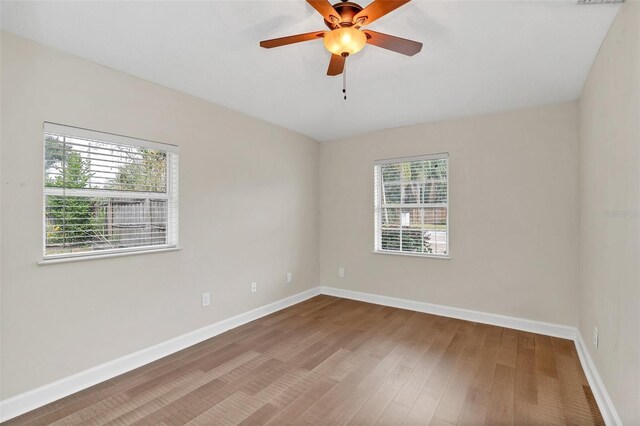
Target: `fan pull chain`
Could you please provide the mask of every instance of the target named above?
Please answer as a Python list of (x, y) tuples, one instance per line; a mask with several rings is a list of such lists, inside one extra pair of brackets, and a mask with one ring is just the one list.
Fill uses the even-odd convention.
[(346, 82), (347, 64), (347, 59), (345, 56), (345, 61), (343, 71), (343, 88), (342, 92), (343, 92), (344, 99), (346, 102), (347, 97), (346, 92)]

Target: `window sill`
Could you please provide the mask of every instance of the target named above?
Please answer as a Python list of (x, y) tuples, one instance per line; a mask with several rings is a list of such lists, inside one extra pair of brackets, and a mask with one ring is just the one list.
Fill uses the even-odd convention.
[(71, 256), (47, 259), (37, 262), (39, 266), (54, 264), (75, 262), (84, 261), (88, 261), (109, 258), (128, 256), (142, 255), (154, 253), (162, 253), (167, 252), (180, 251), (182, 247), (166, 247), (166, 248), (139, 250), (134, 250), (125, 252), (107, 253), (103, 254)]
[(437, 255), (423, 254), (403, 252), (387, 251), (377, 250), (372, 251), (373, 254), (390, 255), (403, 256), (412, 257), (427, 258), (447, 260), (451, 259), (451, 255)]

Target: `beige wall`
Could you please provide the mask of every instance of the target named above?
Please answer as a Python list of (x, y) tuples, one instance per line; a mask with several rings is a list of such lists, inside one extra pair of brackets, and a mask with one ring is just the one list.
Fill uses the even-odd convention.
[[(2, 398), (6, 398), (66, 376), (317, 285), (318, 280), (318, 143), (292, 132), (2, 32), (2, 156), (1, 160), (2, 204), (2, 384)], [(180, 145), (180, 226), (181, 251), (37, 267), (42, 248), (42, 124), (44, 120)], [(212, 306), (200, 308), (201, 292), (211, 291)], [(286, 271), (294, 272), (294, 286), (285, 286)], [(250, 295), (250, 281), (258, 281), (258, 293)]]
[[(581, 242), (580, 271), (580, 330), (588, 346), (594, 362), (624, 424), (640, 424), (640, 152), (640, 3), (632, 1), (623, 5), (600, 50), (587, 80), (579, 103), (580, 125), (580, 230)], [(592, 345), (593, 327), (599, 327), (599, 348)]]
[[(578, 158), (577, 107), (574, 102), (555, 106), (394, 129), (322, 144), (320, 150), (320, 258), (321, 284), (359, 291), (570, 325), (577, 325), (578, 191)], [(373, 160), (442, 152), (450, 153), (450, 246), (452, 259), (448, 260), (372, 253), (374, 237), (373, 184)], [(337, 270), (341, 266), (345, 268), (346, 278), (338, 278)]]

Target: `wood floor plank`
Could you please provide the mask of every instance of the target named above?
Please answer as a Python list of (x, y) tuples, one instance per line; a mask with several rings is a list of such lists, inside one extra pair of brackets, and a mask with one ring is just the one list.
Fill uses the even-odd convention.
[(240, 423), (238, 424), (241, 426), (247, 426), (262, 425), (267, 423), (279, 410), (277, 406), (267, 403), (260, 408)]
[(567, 356), (557, 356), (558, 371), (560, 379), (560, 393), (562, 400), (562, 404), (567, 422), (571, 424), (587, 425), (598, 424), (601, 420), (600, 416), (595, 418), (592, 414), (590, 404), (583, 390), (582, 371), (579, 366), (575, 365), (573, 357)]
[(364, 355), (359, 362), (355, 364), (353, 370), (343, 379), (320, 399), (312, 404), (303, 414), (301, 418), (312, 424), (317, 424), (322, 422), (327, 414), (339, 406), (344, 399), (352, 396), (355, 391), (357, 386), (375, 367), (381, 361)]
[[(50, 424), (71, 413), (78, 411), (94, 404), (109, 396), (155, 378), (175, 368), (183, 366), (185, 362), (195, 362), (199, 357), (203, 357), (223, 346), (216, 338), (200, 343), (122, 375), (69, 396), (19, 417), (19, 423), (16, 418), (6, 424)], [(256, 327), (255, 323), (249, 327), (244, 325), (240, 331), (233, 330), (218, 336), (222, 342), (229, 342), (229, 336), (236, 336), (241, 333), (252, 332)]]
[(19, 425), (185, 425), (315, 425), (319, 424), (384, 425), (457, 425), (495, 424), (604, 425), (602, 417), (581, 367), (574, 344), (568, 340), (361, 302), (322, 295), (244, 325), (164, 358), (45, 406), (5, 423)]
[(494, 375), (495, 367), (496, 367), (502, 331), (500, 327), (490, 327), (487, 331), (482, 346), (480, 350), (480, 354), (476, 361), (477, 367), (471, 385), (478, 389), (482, 389), (486, 391), (491, 391)]
[(458, 420), (458, 424), (463, 425), (469, 425), (484, 424), (490, 403), (490, 392), (480, 388), (470, 387), (468, 391)]
[[(515, 366), (506, 365), (498, 362), (495, 369), (490, 399), (485, 421), (485, 425), (501, 425), (514, 423), (514, 406), (515, 376)], [(510, 361), (510, 356), (505, 359)]]
[(131, 395), (126, 392), (120, 393), (105, 399), (96, 404), (76, 412), (53, 423), (54, 425), (77, 424), (89, 421), (101, 424), (106, 424), (118, 418), (122, 421), (124, 415), (135, 409), (140, 414), (144, 413), (149, 414), (154, 411), (154, 408), (160, 406), (157, 401), (161, 400), (165, 403), (176, 399), (187, 394), (214, 379), (199, 371), (192, 371), (147, 389), (143, 392)]
[(403, 424), (411, 408), (399, 403), (392, 401), (385, 409), (382, 414), (378, 419), (375, 424), (376, 425), (384, 426), (399, 425)]
[(551, 337), (536, 334), (534, 338), (536, 343), (536, 368), (538, 374), (557, 379), (558, 376), (555, 359), (555, 355), (553, 349)]
[[(400, 366), (400, 362), (409, 348), (403, 345), (395, 345), (389, 354), (374, 367), (356, 387), (349, 396), (331, 408), (323, 420), (331, 424), (345, 424), (354, 416), (385, 380), (394, 371), (396, 367)], [(368, 353), (373, 359), (377, 358), (374, 351)]]
[(533, 348), (525, 347), (519, 337), (517, 358), (516, 365), (515, 392), (514, 393), (514, 421), (518, 424), (533, 424), (535, 418), (533, 414), (534, 409), (538, 402), (538, 395), (537, 382), (535, 372), (535, 352)]
[(423, 356), (403, 387), (393, 400), (408, 407), (412, 407), (434, 370), (455, 335), (455, 331), (459, 325), (459, 320), (450, 320), (440, 333), (436, 339)]
[(466, 342), (468, 338), (464, 333), (455, 333), (444, 353), (437, 364), (435, 368), (434, 374), (442, 378), (449, 379), (454, 370), (457, 363), (458, 359), (461, 354)]
[(398, 364), (390, 374), (385, 379), (367, 401), (354, 415), (348, 423), (354, 425), (369, 425), (374, 424), (391, 402), (408, 377), (412, 370), (404, 365)]
[(316, 380), (313, 381), (311, 385), (296, 398), (283, 408), (265, 424), (271, 425), (294, 424), (301, 420), (302, 414), (314, 403), (325, 395), (339, 383), (327, 378), (316, 377)]
[(465, 400), (468, 389), (468, 386), (461, 386), (454, 383), (450, 380), (441, 398), (433, 417), (443, 421), (455, 424), (457, 423), (461, 410)]
[(430, 424), (446, 387), (448, 380), (436, 375), (432, 375), (423, 388), (421, 392), (404, 421), (404, 424), (413, 425), (428, 425)]
[(544, 374), (537, 374), (538, 403), (534, 412), (536, 422), (542, 424), (552, 424), (561, 425), (567, 423), (564, 414), (559, 379), (551, 377)]
[(454, 426), (455, 424), (438, 417), (434, 416), (434, 417), (429, 425), (432, 426)]

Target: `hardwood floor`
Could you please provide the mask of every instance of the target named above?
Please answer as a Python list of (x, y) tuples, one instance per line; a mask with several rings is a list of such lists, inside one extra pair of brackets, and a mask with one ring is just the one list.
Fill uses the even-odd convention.
[(187, 349), (11, 420), (7, 424), (102, 424), (173, 425), (180, 424), (305, 425), (309, 424), (398, 425), (562, 424), (577, 425), (604, 424), (581, 367), (572, 341), (492, 326), (326, 296), (319, 296), (240, 327)]

